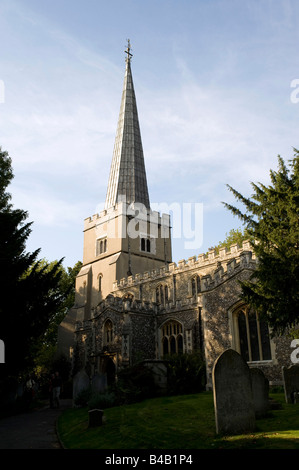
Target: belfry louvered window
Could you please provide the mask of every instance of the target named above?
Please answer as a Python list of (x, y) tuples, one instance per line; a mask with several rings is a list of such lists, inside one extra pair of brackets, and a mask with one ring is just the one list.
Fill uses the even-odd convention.
[(106, 252), (107, 250), (107, 238), (103, 238), (101, 239), (97, 239), (96, 244), (96, 256), (98, 256)]

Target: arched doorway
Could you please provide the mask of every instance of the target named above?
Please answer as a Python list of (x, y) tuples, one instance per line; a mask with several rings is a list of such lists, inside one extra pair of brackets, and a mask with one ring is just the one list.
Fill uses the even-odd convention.
[(109, 356), (103, 358), (102, 367), (102, 373), (106, 375), (107, 379), (107, 385), (109, 386), (115, 383), (116, 375), (116, 367), (113, 358)]

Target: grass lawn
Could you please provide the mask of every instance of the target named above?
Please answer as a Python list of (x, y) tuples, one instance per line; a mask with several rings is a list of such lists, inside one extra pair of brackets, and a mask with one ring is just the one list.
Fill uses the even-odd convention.
[(299, 449), (299, 404), (291, 405), (286, 404), (283, 394), (270, 395), (283, 405), (283, 410), (272, 410), (267, 418), (256, 420), (256, 431), (250, 434), (225, 437), (216, 435), (213, 400), (212, 392), (204, 392), (199, 394), (161, 397), (130, 405), (111, 408), (104, 410), (104, 418), (103, 425), (97, 428), (88, 428), (88, 408), (72, 409), (66, 410), (60, 417), (58, 421), (58, 430), (59, 436), (65, 448), (70, 449), (234, 449)]

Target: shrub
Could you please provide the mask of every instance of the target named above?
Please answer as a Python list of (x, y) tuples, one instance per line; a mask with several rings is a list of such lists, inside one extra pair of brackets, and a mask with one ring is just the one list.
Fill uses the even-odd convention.
[(157, 388), (152, 373), (147, 367), (140, 363), (131, 367), (122, 370), (118, 375), (118, 380), (114, 387), (114, 391), (118, 399), (119, 404), (135, 403), (144, 399), (153, 397), (157, 395)]
[(167, 358), (168, 378), (168, 394), (184, 394), (195, 393), (204, 390), (206, 381), (205, 370), (205, 363), (201, 352), (195, 352), (188, 354), (176, 354), (172, 355)]
[(114, 393), (112, 392), (107, 391), (103, 393), (98, 393), (92, 394), (92, 395), (88, 402), (88, 407), (90, 410), (95, 408), (104, 409), (112, 407), (116, 405), (117, 403), (117, 399)]
[(82, 390), (78, 393), (74, 399), (74, 402), (75, 406), (79, 407), (83, 407), (87, 406), (88, 402), (91, 398), (92, 394), (91, 388), (87, 388), (87, 389)]

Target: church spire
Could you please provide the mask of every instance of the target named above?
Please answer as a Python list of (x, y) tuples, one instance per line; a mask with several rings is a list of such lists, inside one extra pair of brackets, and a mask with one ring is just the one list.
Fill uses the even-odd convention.
[(128, 46), (125, 52), (127, 54), (126, 63), (126, 69), (123, 88), (121, 104), (115, 141), (112, 162), (111, 166), (105, 205), (105, 209), (112, 207), (119, 201), (124, 200), (128, 203), (136, 202), (144, 204), (146, 208), (150, 207), (142, 144), (136, 101), (131, 69), (131, 57), (132, 59), (130, 40), (128, 40)]

